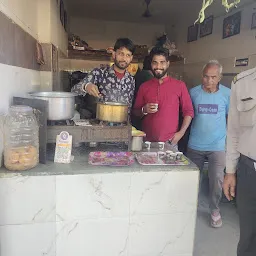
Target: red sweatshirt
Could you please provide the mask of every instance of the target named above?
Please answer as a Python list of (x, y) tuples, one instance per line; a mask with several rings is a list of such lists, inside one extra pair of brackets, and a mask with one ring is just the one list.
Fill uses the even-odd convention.
[(192, 102), (185, 84), (184, 82), (174, 79), (170, 77), (166, 77), (161, 85), (158, 79), (155, 78), (148, 81), (141, 85), (136, 98), (134, 109), (140, 109), (148, 103), (158, 103), (158, 112), (152, 114), (148, 114), (143, 117), (142, 124), (143, 130), (146, 134), (146, 139), (149, 141), (155, 142), (159, 141), (164, 142), (170, 140), (178, 130), (179, 120), (179, 110), (180, 108), (184, 116), (189, 116), (194, 117), (194, 112)]

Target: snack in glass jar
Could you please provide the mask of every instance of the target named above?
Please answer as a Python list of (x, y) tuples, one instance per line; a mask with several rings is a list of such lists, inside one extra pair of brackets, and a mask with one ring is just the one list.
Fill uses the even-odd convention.
[(6, 149), (5, 152), (4, 160), (4, 164), (7, 169), (11, 171), (22, 171), (34, 168), (38, 163), (39, 161), (39, 154), (37, 148), (33, 146), (23, 146), (25, 147), (10, 148)]

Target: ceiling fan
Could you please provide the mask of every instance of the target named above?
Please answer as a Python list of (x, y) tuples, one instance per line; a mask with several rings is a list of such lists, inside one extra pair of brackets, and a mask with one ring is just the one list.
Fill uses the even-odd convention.
[(144, 0), (144, 1), (146, 4), (146, 9), (142, 16), (146, 18), (148, 18), (152, 16), (149, 9), (149, 6), (151, 2), (151, 0)]

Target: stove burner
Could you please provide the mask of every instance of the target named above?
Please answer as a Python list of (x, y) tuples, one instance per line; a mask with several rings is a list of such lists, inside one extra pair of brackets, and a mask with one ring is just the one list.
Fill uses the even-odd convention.
[(56, 121), (52, 120), (47, 120), (47, 126), (74, 126), (74, 121), (70, 120), (60, 120)]
[[(128, 124), (127, 122), (119, 123), (111, 122), (101, 121), (94, 119), (93, 120), (89, 120), (90, 124), (93, 125), (98, 125), (112, 127), (120, 127), (127, 126)], [(47, 126), (74, 126), (75, 124), (73, 120), (56, 120), (58, 121), (52, 120), (48, 120), (47, 122)]]
[(107, 126), (127, 126), (127, 122), (119, 123), (112, 122), (100, 121), (100, 125)]

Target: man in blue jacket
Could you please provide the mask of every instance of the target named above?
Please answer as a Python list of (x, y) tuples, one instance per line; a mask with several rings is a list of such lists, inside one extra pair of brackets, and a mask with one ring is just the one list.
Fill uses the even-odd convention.
[(222, 226), (222, 221), (220, 213), (219, 205), (222, 195), (222, 185), (224, 177), (225, 161), (226, 130), (227, 116), (229, 108), (230, 93), (230, 89), (224, 86), (219, 83), (222, 76), (222, 65), (216, 60), (211, 60), (204, 66), (203, 71), (202, 84), (195, 87), (190, 90), (190, 95), (194, 106), (195, 116), (192, 124), (189, 138), (187, 155), (198, 167), (202, 175), (202, 173), (205, 160), (208, 160), (209, 189), (210, 201), (211, 226), (217, 228)]

